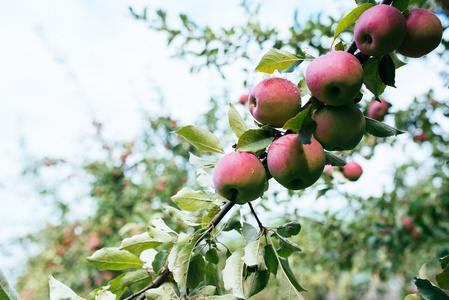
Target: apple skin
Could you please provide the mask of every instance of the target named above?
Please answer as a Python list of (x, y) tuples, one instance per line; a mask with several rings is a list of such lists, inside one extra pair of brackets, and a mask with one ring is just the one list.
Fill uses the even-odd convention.
[(347, 105), (335, 107), (327, 105), (317, 110), (314, 114), (314, 118), (317, 123), (317, 128), (313, 136), (320, 142), (324, 149), (331, 151), (335, 151), (350, 150), (356, 147), (362, 138), (365, 130), (365, 119), (363, 113), (353, 104), (347, 104)]
[(351, 103), (358, 94), (362, 86), (363, 80), (363, 67), (355, 56), (345, 51), (333, 51), (315, 59), (308, 65), (305, 73), (306, 83), (313, 96), (323, 103), (335, 106), (339, 106)]
[(380, 99), (381, 102), (374, 100), (369, 104), (368, 112), (367, 116), (372, 119), (378, 120), (379, 121), (383, 121), (388, 111), (391, 106), (391, 104), (382, 99)]
[(323, 149), (319, 142), (312, 138), (311, 144), (300, 144), (298, 141), (298, 134), (288, 134), (276, 140), (270, 146), (267, 155), (267, 165), (270, 173), (276, 181), (286, 188), (293, 190), (303, 189), (309, 187), (319, 179), (323, 171), (325, 163), (325, 154)]
[(363, 172), (363, 170), (361, 166), (357, 163), (354, 161), (349, 161), (343, 168), (343, 174), (348, 180), (353, 181), (357, 181), (361, 176)]
[(229, 200), (233, 198), (235, 193), (236, 193), (234, 201), (239, 204), (243, 204), (256, 199), (263, 195), (266, 181), (266, 174), (264, 166), (259, 159), (252, 153), (241, 152), (237, 151), (225, 155), (218, 161), (213, 171), (213, 181), (215, 189), (220, 195)]
[(372, 56), (379, 56), (387, 54), (398, 48), (403, 42), (407, 32), (406, 19), (402, 13), (396, 8), (392, 6), (384, 4), (380, 4), (372, 7), (362, 13), (356, 22), (354, 28), (354, 38), (358, 49), (364, 54)]
[(244, 105), (248, 102), (249, 95), (247, 94), (242, 94), (239, 99), (238, 103)]
[(267, 78), (256, 85), (251, 91), (249, 97), (249, 110), (253, 117), (259, 122), (263, 124), (268, 124), (274, 127), (281, 127), (290, 119), (296, 116), (301, 111), (301, 98), (299, 89), (295, 84), (288, 80), (281, 78)]
[(407, 57), (418, 58), (431, 52), (440, 44), (443, 32), (443, 27), (441, 22), (437, 16), (432, 12), (426, 9), (418, 8), (409, 11), (406, 21), (407, 31), (404, 41), (396, 50), (399, 53)]

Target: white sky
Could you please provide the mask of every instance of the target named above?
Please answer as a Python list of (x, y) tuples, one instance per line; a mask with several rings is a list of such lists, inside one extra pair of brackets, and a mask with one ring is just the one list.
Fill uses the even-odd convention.
[[(206, 111), (210, 96), (221, 95), (224, 86), (229, 89), (231, 98), (237, 100), (242, 92), (243, 74), (238, 73), (239, 66), (231, 66), (228, 70), (230, 75), (225, 82), (215, 71), (192, 74), (188, 72), (190, 66), (182, 60), (171, 59), (172, 50), (166, 48), (166, 35), (156, 33), (148, 29), (145, 23), (133, 20), (127, 8), (131, 5), (138, 11), (146, 5), (138, 1), (113, 1), (67, 0), (30, 1), (2, 0), (0, 6), (0, 139), (0, 245), (10, 237), (28, 232), (44, 221), (48, 212), (32, 194), (32, 187), (20, 185), (19, 174), (24, 165), (20, 142), (24, 142), (26, 151), (36, 157), (60, 157), (77, 160), (84, 149), (81, 140), (94, 132), (91, 122), (95, 120), (104, 123), (104, 135), (119, 140), (129, 139), (138, 134), (142, 109), (163, 114), (168, 111), (155, 106), (154, 99), (159, 99), (158, 88), (162, 94), (172, 115), (182, 120), (184, 124), (192, 123), (201, 113)], [(150, 12), (157, 8), (168, 9), (169, 17), (177, 21), (180, 11), (201, 24), (207, 24), (213, 27), (228, 26), (243, 22), (243, 12), (238, 6), (239, 1), (208, 1), (204, 0), (174, 1), (146, 1)], [(324, 9), (337, 17), (355, 7), (354, 0), (335, 1), (331, 0), (301, 1), (262, 1), (261, 17), (284, 31), (291, 27), (294, 9), (299, 9), (299, 21)], [(397, 83), (398, 89), (389, 93), (391, 102), (400, 107), (412, 99), (413, 95), (420, 95), (431, 86), (441, 86), (437, 74), (427, 66), (416, 64), (413, 68), (398, 72)], [(368, 168), (358, 184), (365, 185), (375, 178), (379, 181), (378, 173), (371, 173)], [(15, 262), (0, 257), (0, 268), (5, 268), (6, 274)], [(392, 162), (400, 158), (401, 154), (389, 156)], [(361, 186), (353, 184), (349, 189), (358, 190)], [(447, 97), (447, 91), (441, 91), (439, 95)], [(366, 164), (379, 164), (374, 161), (366, 162), (362, 160)], [(411, 76), (414, 71), (422, 76)]]

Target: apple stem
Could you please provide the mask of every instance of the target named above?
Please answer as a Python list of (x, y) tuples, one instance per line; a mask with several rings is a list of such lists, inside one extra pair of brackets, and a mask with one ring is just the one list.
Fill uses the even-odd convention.
[(265, 228), (259, 219), (251, 203), (252, 202), (248, 202), (249, 208), (250, 206), (251, 211), (255, 218), (261, 231), (264, 231), (265, 229)]

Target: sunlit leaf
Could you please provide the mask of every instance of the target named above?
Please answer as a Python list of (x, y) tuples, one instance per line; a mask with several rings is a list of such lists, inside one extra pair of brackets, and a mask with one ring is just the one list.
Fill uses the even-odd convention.
[(365, 3), (357, 7), (347, 14), (339, 23), (335, 32), (334, 36), (334, 40), (347, 28), (358, 19), (363, 12), (373, 6), (375, 5), (371, 3)]
[(208, 130), (197, 127), (193, 125), (189, 125), (183, 127), (175, 132), (179, 134), (187, 139), (191, 143), (201, 152), (211, 152), (224, 153), (222, 147), (218, 138)]
[(299, 293), (305, 290), (300, 284), (296, 277), (292, 271), (286, 258), (279, 257), (279, 262), (280, 262), (277, 273), (276, 277), (278, 289), (279, 297), (280, 300), (294, 300), (298, 299), (300, 300), (304, 300), (304, 297)]
[[(50, 299), (51, 300), (84, 300), (84, 299), (80, 297), (67, 286), (54, 278), (51, 274), (49, 277)], [(8, 298), (0, 298), (1, 299), (12, 299), (20, 299), (17, 294), (11, 293), (9, 291), (9, 294), (5, 294), (6, 296), (4, 297), (10, 297)], [(4, 284), (5, 283), (1, 282), (3, 288)]]
[(189, 153), (189, 162), (193, 165), (200, 168), (214, 168), (217, 162), (212, 160), (199, 157), (191, 153)]
[(285, 50), (271, 49), (262, 57), (259, 63), (256, 68), (257, 71), (265, 73), (272, 74), (276, 69), (281, 70), (289, 68), (292, 64), (296, 62), (304, 59), (297, 56)]
[(260, 239), (258, 239), (248, 244), (245, 248), (245, 254), (242, 258), (247, 267), (255, 267), (260, 271), (267, 270), (267, 267), (265, 263), (264, 256), (264, 248), (262, 244)]
[(182, 290), (186, 290), (187, 286), (187, 280), (188, 276), (191, 257), (193, 256), (193, 250), (196, 242), (191, 239), (191, 236), (181, 233), (179, 237), (178, 241), (173, 247), (168, 257), (169, 264), (168, 265), (169, 269), (173, 274), (173, 278), (178, 284)]
[[(9, 284), (5, 276), (1, 270), (0, 271), (0, 299), (3, 300), (20, 300), (19, 296), (13, 287), (9, 285)], [(50, 279), (51, 280), (52, 276)]]
[(150, 284), (153, 280), (154, 279), (147, 271), (143, 269), (139, 269), (139, 270), (132, 272), (127, 272), (121, 281), (121, 286), (122, 288), (127, 287), (134, 292), (136, 292), (142, 289), (146, 286)]
[(248, 127), (239, 113), (232, 103), (231, 102), (228, 112), (228, 117), (230, 126), (233, 131), (237, 137), (237, 139), (241, 137), (243, 133), (249, 129)]
[(145, 296), (146, 296), (145, 300), (170, 300), (179, 299), (179, 292), (176, 286), (173, 282), (166, 282), (157, 288), (151, 289), (150, 289), (146, 292)]
[(142, 267), (143, 263), (137, 256), (133, 254), (128, 251), (113, 247), (108, 247), (100, 249), (87, 258), (89, 262), (97, 267), (100, 271), (105, 270), (122, 270), (128, 268), (137, 268)]
[(192, 216), (183, 211), (177, 209), (171, 206), (165, 205), (161, 205), (161, 208), (169, 213), (169, 215), (178, 220), (185, 223), (186, 225), (193, 226), (197, 226), (201, 225), (200, 219), (199, 221), (198, 218)]
[(232, 293), (236, 297), (241, 298), (245, 298), (244, 294), (243, 279), (243, 273), (244, 263), (242, 259), (245, 252), (244, 248), (240, 248), (233, 252), (233, 254), (226, 260), (226, 264), (222, 272), (223, 276), (223, 280), (225, 289)]
[(141, 253), (143, 251), (149, 249), (154, 248), (163, 243), (159, 241), (156, 241), (149, 236), (148, 232), (144, 232), (144, 233), (136, 235), (133, 236), (129, 238), (125, 238), (122, 242), (119, 248), (121, 250), (126, 250), (132, 253), (137, 255)]
[(176, 203), (181, 209), (194, 212), (203, 209), (208, 205), (214, 201), (208, 194), (203, 191), (194, 191), (189, 187), (185, 187), (179, 191), (176, 195), (171, 197), (172, 201)]
[(261, 129), (251, 129), (244, 132), (239, 139), (235, 150), (246, 152), (250, 152), (254, 153), (260, 150), (262, 150), (269, 146), (274, 139), (270, 131), (265, 130)]

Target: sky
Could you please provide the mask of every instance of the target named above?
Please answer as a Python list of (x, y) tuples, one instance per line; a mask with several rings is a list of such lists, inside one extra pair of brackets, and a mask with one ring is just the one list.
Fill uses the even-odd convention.
[[(0, 40), (2, 44), (0, 62), (0, 164), (0, 246), (10, 238), (28, 233), (43, 225), (50, 212), (20, 177), (21, 171), (28, 161), (24, 158), (30, 155), (35, 158), (60, 157), (74, 161), (80, 161), (84, 148), (83, 139), (94, 134), (93, 120), (104, 124), (104, 136), (118, 140), (132, 139), (138, 132), (143, 111), (164, 115), (169, 113), (184, 124), (193, 123), (199, 115), (207, 110), (210, 96), (222, 94), (223, 88), (228, 88), (230, 99), (237, 99), (245, 91), (242, 86), (245, 74), (238, 72), (240, 66), (231, 66), (227, 70), (231, 75), (224, 82), (217, 72), (205, 70), (198, 74), (190, 74), (188, 61), (172, 58), (173, 49), (167, 48), (166, 35), (149, 30), (144, 22), (134, 20), (128, 10), (131, 5), (138, 13), (147, 5), (150, 13), (160, 7), (169, 11), (169, 22), (177, 22), (178, 13), (184, 13), (200, 24), (207, 24), (215, 28), (242, 23), (244, 12), (238, 6), (239, 1), (207, 1), (203, 0), (175, 1), (108, 1), (70, 0), (26, 1), (2, 0), (0, 6)], [(291, 24), (294, 10), (298, 9), (300, 21), (323, 9), (337, 17), (355, 7), (353, 0), (335, 1), (327, 0), (307, 1), (307, 6), (300, 6), (297, 1), (262, 1), (261, 18), (269, 24), (286, 31)], [(406, 105), (416, 95), (423, 94), (430, 86), (441, 87), (441, 81), (434, 70), (435, 61), (431, 61), (430, 66), (412, 62), (408, 70), (399, 69), (397, 77), (398, 89), (389, 91), (388, 95), (398, 108)], [(377, 173), (367, 171), (359, 184), (365, 185), (374, 180), (382, 182)], [(0, 267), (7, 273), (18, 262), (0, 257)], [(403, 159), (402, 154), (388, 156), (393, 163)], [(166, 107), (159, 107), (154, 100), (162, 96)], [(379, 164), (375, 161), (363, 161), (368, 169)], [(447, 98), (447, 91), (437, 91), (437, 96)], [(24, 257), (17, 254), (16, 259), (22, 264)], [(356, 190), (360, 185), (353, 185), (346, 188)], [(390, 172), (386, 167), (377, 171)], [(255, 72), (254, 77), (263, 77)]]

